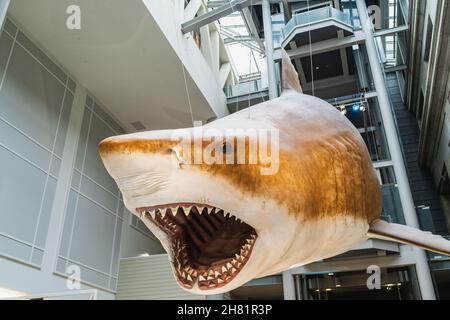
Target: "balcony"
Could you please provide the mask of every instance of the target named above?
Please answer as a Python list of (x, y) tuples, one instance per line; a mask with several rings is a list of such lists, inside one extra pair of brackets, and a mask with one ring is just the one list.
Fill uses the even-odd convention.
[(227, 98), (227, 103), (230, 113), (233, 113), (237, 111), (262, 102), (269, 100), (268, 90), (268, 86), (263, 86), (261, 79), (249, 81), (244, 82), (234, 85), (225, 87), (224, 91)]
[(343, 36), (349, 36), (355, 34), (350, 16), (345, 13), (330, 6), (312, 10), (294, 15), (292, 19), (288, 22), (282, 32), (283, 41), (282, 42), (282, 48), (287, 46), (294, 40), (298, 45), (308, 43), (313, 43), (331, 39), (338, 37), (338, 33), (343, 33)]

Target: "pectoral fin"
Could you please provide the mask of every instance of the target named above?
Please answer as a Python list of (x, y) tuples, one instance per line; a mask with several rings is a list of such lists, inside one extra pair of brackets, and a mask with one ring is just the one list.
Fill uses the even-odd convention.
[(370, 226), (368, 234), (368, 238), (373, 238), (392, 241), (422, 248), (426, 250), (441, 254), (450, 256), (450, 242), (442, 237), (434, 234), (403, 225), (390, 223), (380, 220), (375, 220)]

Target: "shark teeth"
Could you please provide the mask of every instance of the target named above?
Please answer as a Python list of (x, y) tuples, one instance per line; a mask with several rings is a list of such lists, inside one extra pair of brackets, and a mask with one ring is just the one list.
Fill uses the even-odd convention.
[[(168, 246), (174, 273), (179, 284), (186, 288), (191, 289), (196, 285), (202, 290), (208, 290), (224, 286), (234, 279), (245, 266), (249, 260), (257, 238), (256, 231), (240, 219), (230, 213), (218, 208), (203, 204), (184, 203), (156, 206), (136, 209), (137, 215), (144, 219), (148, 219), (168, 236), (164, 241), (169, 241)], [(189, 246), (194, 246), (194, 250), (205, 253), (209, 250), (203, 251), (202, 246), (208, 246), (209, 241), (213, 241), (220, 233), (214, 234), (224, 228), (225, 224), (229, 228), (238, 234), (247, 233), (246, 237), (235, 247), (231, 246), (221, 259), (217, 258), (217, 261), (211, 260), (211, 265), (207, 266), (192, 257), (192, 250)], [(230, 237), (234, 236), (230, 232)], [(184, 236), (189, 233), (189, 237)], [(203, 237), (208, 234), (207, 238)]]
[(163, 217), (166, 215), (167, 209), (168, 208), (162, 208), (158, 210), (160, 211), (160, 212)]
[(189, 216), (190, 212), (192, 208), (192, 206), (184, 206), (183, 208), (182, 206), (185, 215), (188, 216)]
[(155, 214), (156, 210), (152, 209), (154, 210), (150, 210), (145, 212), (146, 214), (151, 216), (152, 220), (153, 219), (155, 218)]

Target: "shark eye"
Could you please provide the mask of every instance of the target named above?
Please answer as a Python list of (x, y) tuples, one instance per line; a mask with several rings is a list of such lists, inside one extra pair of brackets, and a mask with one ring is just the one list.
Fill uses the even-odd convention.
[(233, 148), (231, 144), (227, 142), (224, 142), (221, 146), (221, 150), (223, 154), (229, 154), (233, 152)]

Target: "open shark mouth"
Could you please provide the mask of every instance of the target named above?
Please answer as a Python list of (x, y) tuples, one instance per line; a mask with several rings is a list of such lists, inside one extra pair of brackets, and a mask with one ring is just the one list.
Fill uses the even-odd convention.
[(187, 289), (192, 289), (196, 284), (202, 290), (216, 289), (229, 283), (243, 268), (249, 259), (258, 235), (254, 228), (229, 213), (221, 209), (207, 205), (190, 203), (175, 203), (164, 205), (136, 208), (138, 213), (146, 216), (149, 220), (166, 234), (170, 242), (172, 261), (178, 282)]

